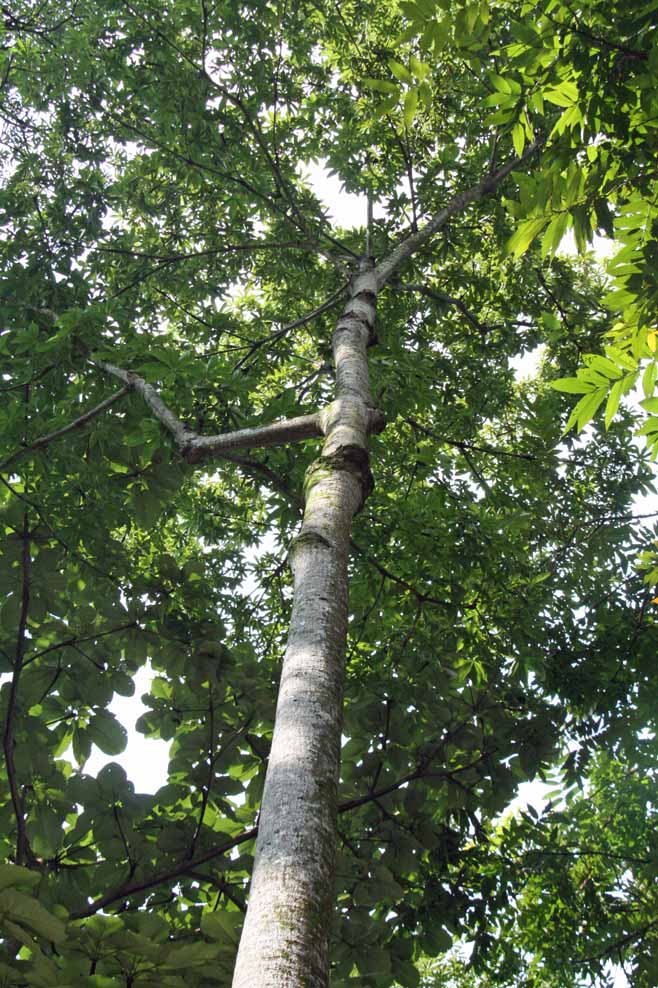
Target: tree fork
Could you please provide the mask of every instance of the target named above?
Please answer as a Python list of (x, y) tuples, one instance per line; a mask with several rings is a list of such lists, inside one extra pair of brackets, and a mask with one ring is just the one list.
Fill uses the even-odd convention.
[(293, 606), (288, 641), (283, 664), (272, 744), (263, 796), (249, 902), (234, 974), (233, 988), (326, 988), (329, 976), (328, 945), (334, 894), (337, 797), (341, 743), (343, 675), (348, 609), (347, 567), (352, 519), (372, 488), (367, 449), (368, 433), (383, 428), (383, 418), (374, 412), (370, 389), (366, 350), (373, 339), (377, 282), (371, 260), (364, 260), (354, 280), (348, 302), (332, 336), (336, 376), (336, 399), (319, 414), (325, 438), (321, 455), (306, 472), (304, 516), (300, 533), (293, 542), (290, 559), (294, 582)]

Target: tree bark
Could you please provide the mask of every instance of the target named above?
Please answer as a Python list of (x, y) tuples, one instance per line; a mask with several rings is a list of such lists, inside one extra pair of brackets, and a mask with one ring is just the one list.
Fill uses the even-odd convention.
[(377, 265), (366, 259), (351, 286), (349, 300), (333, 334), (333, 351), (336, 374), (336, 399), (317, 416), (325, 438), (321, 456), (307, 471), (305, 512), (300, 534), (294, 541), (291, 553), (294, 588), (292, 618), (282, 672), (273, 739), (264, 789), (248, 908), (234, 973), (233, 988), (327, 988), (329, 980), (328, 951), (334, 893), (337, 788), (340, 763), (343, 668), (346, 644), (348, 580), (347, 562), (352, 520), (372, 487), (367, 448), (367, 435), (383, 423), (372, 407), (366, 349), (375, 339), (374, 328), (376, 295), (406, 261), (468, 205), (489, 196), (514, 169), (531, 158), (543, 144), (538, 140), (523, 153), (450, 201), (419, 230), (411, 233)]
[(248, 909), (234, 974), (233, 988), (326, 988), (329, 976), (328, 939), (333, 909), (337, 789), (340, 763), (343, 671), (347, 626), (347, 563), (352, 519), (373, 485), (368, 464), (367, 437), (377, 420), (372, 408), (366, 350), (373, 339), (377, 282), (371, 263), (365, 262), (354, 281), (346, 308), (335, 328), (333, 349), (336, 372), (336, 400), (320, 413), (320, 424), (326, 437), (320, 458), (308, 469), (305, 487), (306, 503), (301, 531), (290, 550), (294, 592), (290, 632), (283, 664), (273, 740), (265, 784)]

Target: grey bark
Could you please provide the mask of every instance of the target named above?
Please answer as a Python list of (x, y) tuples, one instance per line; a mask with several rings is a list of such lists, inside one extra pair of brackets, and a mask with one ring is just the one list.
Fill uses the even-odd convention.
[[(138, 375), (104, 361), (94, 361), (96, 366), (125, 382), (126, 387), (69, 426), (35, 442), (29, 448), (36, 448), (83, 424), (93, 416), (99, 414), (131, 389), (139, 393), (155, 416), (172, 436), (184, 458), (190, 463), (196, 464), (213, 456), (222, 456), (236, 450), (287, 444), (291, 442), (320, 437), (326, 433), (327, 425), (326, 413), (314, 414), (287, 419), (261, 426), (252, 427), (212, 436), (203, 436), (188, 428), (163, 402), (155, 388)], [(368, 413), (367, 426), (371, 431), (381, 426), (381, 416), (372, 408)], [(12, 455), (12, 460), (23, 452)]]
[(374, 271), (366, 269), (355, 278), (348, 304), (334, 331), (333, 348), (336, 371), (336, 400), (319, 415), (326, 437), (320, 458), (307, 471), (306, 502), (301, 532), (292, 545), (291, 564), (294, 580), (293, 610), (279, 693), (274, 733), (262, 804), (249, 904), (234, 975), (233, 988), (327, 988), (329, 967), (328, 938), (333, 906), (337, 790), (340, 755), (343, 668), (347, 626), (347, 565), (352, 517), (362, 504), (371, 486), (367, 449), (367, 434), (377, 418), (373, 413), (365, 350), (374, 333), (376, 286)]
[(248, 908), (234, 973), (233, 988), (327, 988), (329, 981), (328, 947), (334, 895), (337, 791), (340, 762), (343, 667), (346, 646), (348, 581), (347, 564), (352, 519), (372, 487), (366, 438), (377, 420), (370, 391), (366, 348), (374, 339), (376, 296), (398, 268), (467, 205), (490, 194), (512, 170), (536, 152), (537, 144), (452, 200), (420, 229), (408, 237), (376, 267), (368, 257), (351, 287), (350, 299), (333, 335), (333, 352), (336, 375), (336, 398), (318, 417), (326, 437), (320, 457), (307, 472), (305, 513), (300, 534), (294, 541), (291, 557), (294, 584), (293, 609), (277, 707), (273, 739), (263, 795)]

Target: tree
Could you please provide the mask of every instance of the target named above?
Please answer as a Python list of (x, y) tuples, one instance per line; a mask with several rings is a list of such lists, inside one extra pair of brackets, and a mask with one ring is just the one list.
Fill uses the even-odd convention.
[[(632, 535), (631, 498), (649, 483), (649, 470), (629, 436), (630, 413), (585, 444), (562, 435), (563, 402), (546, 383), (576, 372), (580, 353), (597, 353), (577, 378), (595, 398), (575, 415), (582, 427), (616, 386), (616, 405), (652, 348), (644, 312), (635, 312), (606, 358), (598, 353), (613, 320), (600, 305), (601, 277), (592, 263), (543, 258), (531, 240), (543, 230), (547, 254), (572, 221), (579, 243), (630, 201), (649, 203), (650, 97), (640, 81), (655, 71), (648, 6), (633, 51), (644, 75), (621, 78), (619, 39), (606, 49), (597, 26), (603, 6), (584, 12), (540, 3), (532, 30), (495, 5), (446, 5), (446, 17), (419, 5), (300, 5), (169, 3), (162, 9), (135, 4), (21, 5), (6, 14), (2, 111), (7, 149), (4, 170), (4, 394), (2, 639), (5, 791), (2, 804), (7, 984), (129, 986), (230, 984), (253, 864), (249, 907), (233, 984), (326, 986), (332, 910), (333, 985), (415, 985), (415, 958), (437, 955), (474, 924), (477, 957), (492, 949), (483, 919), (500, 890), (482, 863), (480, 901), (470, 904), (466, 868), (520, 782), (548, 770), (571, 743), (581, 753), (600, 744), (621, 758), (650, 710), (655, 631), (646, 588), (631, 563), (646, 535)], [(148, 658), (156, 673), (140, 727), (147, 736), (172, 739), (169, 783), (152, 796), (138, 794), (113, 762), (94, 779), (82, 771), (94, 743), (110, 756), (121, 752), (126, 734), (107, 706)], [(299, 170), (318, 157), (369, 205), (367, 222), (335, 230)], [(615, 95), (581, 60), (601, 56), (607, 76), (638, 99), (637, 117), (621, 134)], [(516, 383), (508, 361), (541, 343), (545, 348), (539, 381)], [(651, 238), (643, 235), (631, 245), (649, 259)], [(629, 32), (625, 13), (614, 10), (620, 38)], [(247, 586), (251, 568), (261, 583), (259, 598)]]

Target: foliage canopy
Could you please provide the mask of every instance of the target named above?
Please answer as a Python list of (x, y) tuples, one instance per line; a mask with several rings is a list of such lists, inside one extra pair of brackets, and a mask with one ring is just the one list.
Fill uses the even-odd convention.
[[(0, 63), (3, 138), (0, 511), (0, 698), (4, 725), (0, 799), (1, 985), (131, 988), (229, 985), (241, 927), (291, 601), (286, 552), (300, 520), (305, 471), (316, 454), (314, 442), (221, 454), (211, 462), (188, 463), (129, 376), (118, 391), (112, 367), (151, 385), (189, 431), (213, 436), (315, 412), (332, 399), (331, 327), (367, 238), (365, 199), (375, 202), (370, 249), (383, 259), (468, 188), (483, 193), (408, 258), (380, 295), (370, 375), (387, 428), (370, 442), (375, 488), (353, 528), (332, 977), (334, 988), (417, 986), (422, 968), (460, 937), (473, 942), (472, 971), (457, 979), (575, 985), (621, 959), (639, 988), (656, 979), (655, 660), (651, 536), (632, 516), (632, 498), (649, 488), (651, 474), (622, 400), (642, 377), (649, 451), (658, 450), (656, 379), (656, 263), (657, 3), (479, 2), (340, 3), (186, 0), (54, 4), (17, 0), (5, 17)], [(171, 742), (168, 783), (153, 794), (137, 793), (117, 762), (91, 777), (83, 770), (94, 745), (110, 757), (122, 753), (127, 733), (109, 708), (113, 695), (131, 696), (134, 673), (148, 662), (155, 673), (138, 730)], [(365, 205), (350, 227), (337, 228), (303, 174), (318, 159)], [(499, 822), (520, 784), (535, 777), (564, 780), (568, 794), (537, 819), (530, 812)], [(582, 252), (597, 230), (619, 241), (606, 279), (590, 256), (570, 260), (556, 251), (569, 228)], [(538, 375), (519, 381), (513, 361), (542, 346)], [(493, 183), (497, 168), (517, 158), (512, 173)]]

